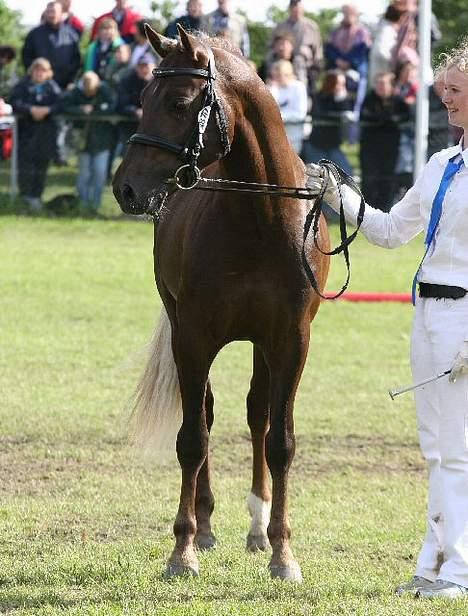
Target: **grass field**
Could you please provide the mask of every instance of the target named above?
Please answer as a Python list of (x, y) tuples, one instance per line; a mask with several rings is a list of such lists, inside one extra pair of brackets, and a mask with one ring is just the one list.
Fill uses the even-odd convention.
[[(304, 584), (299, 586), (269, 580), (268, 554), (249, 555), (243, 550), (249, 521), (245, 503), (250, 483), (250, 450), (244, 402), (250, 376), (251, 350), (247, 343), (232, 344), (218, 356), (212, 371), (216, 418), (211, 441), (216, 502), (213, 527), (220, 543), (214, 552), (201, 554), (201, 577), (166, 581), (161, 576), (172, 547), (172, 525), (180, 492), (178, 467), (155, 467), (126, 446), (124, 408), (144, 361), (143, 347), (151, 335), (160, 305), (152, 282), (152, 225), (137, 222), (66, 220), (4, 216), (0, 218), (1, 293), (0, 311), (0, 613), (28, 615), (268, 615), (421, 615), (466, 613), (465, 604), (426, 603), (393, 597), (393, 586), (411, 576), (424, 528), (425, 472), (418, 449), (412, 398), (404, 395), (392, 403), (387, 393), (389, 387), (410, 382), (408, 351), (412, 308), (407, 304), (324, 303), (312, 328), (312, 345), (296, 405), (297, 453), (291, 475), (290, 507), (294, 550), (303, 570)], [(378, 250), (361, 239), (352, 246), (352, 290), (407, 290), (422, 251), (418, 242), (396, 252)], [(337, 289), (345, 273), (338, 261), (333, 266), (328, 289)]]

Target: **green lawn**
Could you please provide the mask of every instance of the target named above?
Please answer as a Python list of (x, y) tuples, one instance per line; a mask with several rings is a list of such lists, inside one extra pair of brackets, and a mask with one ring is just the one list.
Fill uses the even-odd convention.
[[(155, 467), (125, 445), (125, 406), (144, 361), (143, 347), (151, 335), (160, 305), (152, 282), (152, 225), (128, 221), (91, 221), (1, 216), (0, 225), (1, 292), (0, 309), (0, 613), (39, 615), (279, 615), (352, 615), (463, 614), (465, 606), (426, 603), (393, 597), (393, 587), (411, 575), (424, 529), (425, 471), (418, 451), (412, 398), (409, 394), (391, 402), (387, 388), (410, 382), (408, 351), (412, 309), (410, 305), (325, 302), (312, 328), (312, 345), (296, 405), (297, 453), (291, 476), (290, 504), (293, 548), (303, 570), (304, 584), (300, 586), (269, 580), (267, 554), (248, 555), (243, 548), (249, 523), (245, 500), (250, 486), (250, 452), (244, 402), (250, 376), (251, 352), (249, 343), (233, 343), (220, 354), (213, 368), (216, 419), (210, 444), (213, 455), (215, 497), (214, 529), (220, 543), (214, 552), (201, 554), (201, 577), (166, 581), (161, 576), (173, 544), (171, 529), (178, 501), (179, 473), (177, 466)], [(418, 242), (396, 252), (381, 251), (361, 239), (352, 245), (352, 290), (407, 290), (422, 251)], [(338, 289), (345, 273), (339, 261), (334, 261), (328, 289)]]

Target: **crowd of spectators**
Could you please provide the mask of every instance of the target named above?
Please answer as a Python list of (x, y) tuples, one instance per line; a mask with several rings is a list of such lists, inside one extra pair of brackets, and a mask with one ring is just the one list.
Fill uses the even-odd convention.
[[(357, 8), (351, 4), (343, 5), (340, 22), (323, 41), (318, 24), (304, 14), (303, 0), (289, 0), (287, 18), (273, 29), (264, 61), (256, 69), (278, 103), (292, 147), (307, 163), (326, 158), (335, 162), (351, 175), (357, 175), (343, 149), (344, 141), (359, 145), (361, 185), (366, 200), (388, 210), (400, 192), (411, 184), (413, 165), (415, 101), (418, 89), (417, 0), (392, 0), (373, 32), (361, 22)], [(76, 186), (82, 212), (96, 216), (100, 206), (103, 189), (111, 174), (113, 161), (122, 153), (129, 135), (134, 131), (141, 116), (140, 95), (160, 60), (145, 38), (144, 23), (150, 21), (132, 9), (127, 0), (116, 0), (113, 9), (94, 20), (89, 35), (89, 42), (82, 55), (84, 25), (72, 11), (71, 0), (53, 0), (46, 5), (40, 23), (26, 35), (20, 58), (25, 74), (20, 80), (8, 67), (15, 66), (15, 49), (0, 46), (0, 114), (18, 114), (18, 182), (21, 195), (32, 211), (39, 211), (49, 163), (67, 165), (67, 143), (74, 142), (79, 152), (79, 168)], [(249, 58), (250, 40), (246, 21), (227, 0), (217, 0), (218, 6), (212, 13), (204, 14), (202, 0), (188, 0), (185, 14), (171, 21), (164, 32), (167, 37), (176, 37), (178, 23), (188, 30), (198, 30), (229, 39)], [(440, 96), (440, 84), (435, 84), (430, 93), (431, 130), (429, 148), (430, 152), (446, 147), (451, 138)], [(437, 21), (433, 15), (432, 40), (435, 45), (440, 38)], [(115, 114), (121, 117), (115, 124)]]

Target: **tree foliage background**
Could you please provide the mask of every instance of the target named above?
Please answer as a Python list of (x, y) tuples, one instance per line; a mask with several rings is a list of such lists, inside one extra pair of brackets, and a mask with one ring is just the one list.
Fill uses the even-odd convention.
[(462, 38), (468, 36), (468, 6), (466, 0), (433, 0), (432, 5), (433, 12), (438, 18), (442, 34), (442, 40), (435, 51), (436, 59), (440, 52), (456, 45)]
[(16, 11), (9, 8), (4, 0), (0, 0), (0, 45), (10, 45), (18, 51), (22, 45), (25, 32), (24, 28), (21, 23), (22, 15), (20, 11)]

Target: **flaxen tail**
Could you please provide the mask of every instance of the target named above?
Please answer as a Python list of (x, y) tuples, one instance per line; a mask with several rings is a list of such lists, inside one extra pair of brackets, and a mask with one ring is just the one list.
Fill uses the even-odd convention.
[(182, 413), (181, 398), (177, 370), (172, 350), (171, 337), (171, 325), (164, 306), (161, 311), (160, 319), (151, 341), (148, 362), (145, 370), (135, 392), (133, 408), (130, 423), (132, 440), (135, 445), (156, 456), (164, 458), (170, 451), (174, 451), (176, 436), (182, 422)]

